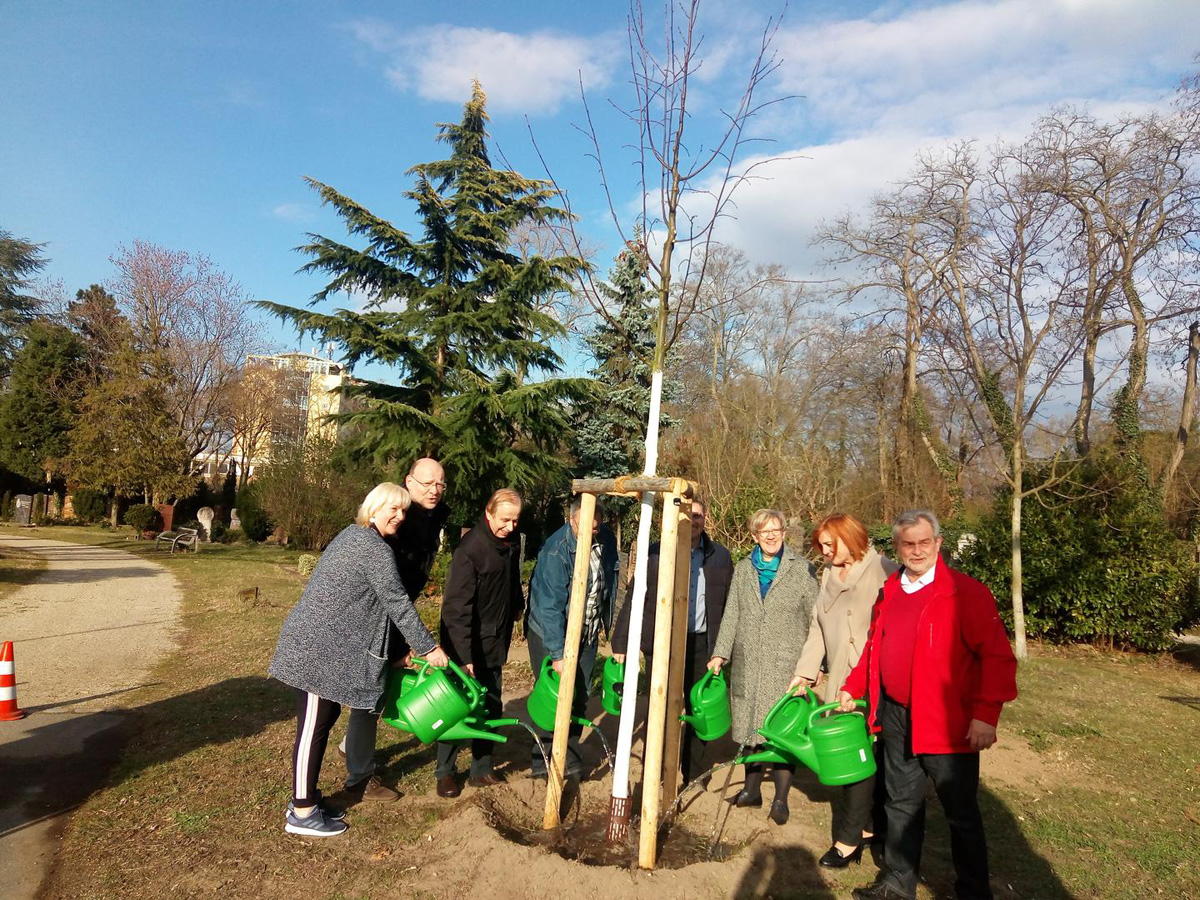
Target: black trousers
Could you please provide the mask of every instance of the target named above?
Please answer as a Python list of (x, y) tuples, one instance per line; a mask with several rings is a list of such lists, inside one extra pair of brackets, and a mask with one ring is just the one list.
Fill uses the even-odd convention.
[(977, 798), (980, 759), (978, 753), (914, 754), (911, 749), (911, 717), (908, 709), (885, 696), (881, 701), (879, 718), (884, 748), (884, 765), (887, 794), (885, 860), (889, 870), (883, 879), (910, 897), (915, 896), (924, 836), (926, 777), (931, 780), (947, 817), (956, 876), (955, 888), (958, 900), (991, 900), (986, 842)]
[(834, 841), (850, 846), (858, 846), (862, 841), (862, 832), (870, 830), (872, 834), (882, 835), (886, 834), (886, 821), (885, 808), (886, 798), (882, 741), (876, 741), (873, 747), (878, 772), (863, 781), (845, 785), (834, 796), (832, 803), (832, 837)]
[[(486, 690), (483, 705), (483, 714), (485, 718), (498, 718), (503, 712), (502, 693), (502, 667), (487, 667), (475, 666), (474, 677)], [(471, 743), (472, 760), (470, 770), (470, 777), (481, 777), (492, 773), (494, 765), (493, 761), (494, 741), (474, 739)], [(454, 774), (456, 770), (456, 762), (461, 743), (448, 743), (439, 741), (437, 745), (437, 758), (435, 777), (439, 778)]]
[(293, 802), (296, 807), (305, 807), (315, 805), (319, 796), (317, 785), (330, 730), (340, 715), (341, 705), (309, 692), (296, 689), (297, 711), (297, 733), (293, 756), (294, 773), (293, 786)]
[[(689, 697), (692, 686), (705, 674), (709, 658), (707, 632), (689, 632), (687, 636), (683, 677), (683, 689), (685, 698)], [(708, 743), (696, 737), (693, 728), (685, 727), (681, 736), (680, 767), (684, 784), (689, 783), (706, 769), (702, 767), (705, 760)], [(647, 653), (646, 658), (647, 682), (653, 667), (653, 656)]]

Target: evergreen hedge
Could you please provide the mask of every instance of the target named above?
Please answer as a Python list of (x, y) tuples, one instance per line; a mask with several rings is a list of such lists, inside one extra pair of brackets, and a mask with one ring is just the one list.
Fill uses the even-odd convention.
[[(1149, 651), (1163, 650), (1172, 644), (1172, 633), (1200, 621), (1196, 589), (1195, 545), (1177, 538), (1169, 529), (1154, 495), (1141, 486), (1131, 466), (1116, 455), (1099, 451), (1081, 463), (1069, 482), (1060, 484), (1053, 494), (1027, 497), (1023, 505), (1022, 550), (1023, 594), (1027, 635), (1057, 642), (1084, 642)], [(1003, 491), (975, 531), (976, 543), (963, 552), (960, 567), (992, 588), (1007, 625), (1012, 625), (1010, 501), (1011, 491)], [(1031, 486), (1043, 482), (1046, 474), (1035, 469), (1026, 482)]]

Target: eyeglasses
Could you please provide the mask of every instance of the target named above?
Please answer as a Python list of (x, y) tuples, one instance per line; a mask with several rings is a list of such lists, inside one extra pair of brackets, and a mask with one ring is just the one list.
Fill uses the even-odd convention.
[(770, 538), (779, 537), (785, 533), (785, 529), (764, 529), (757, 533), (759, 537)]
[(431, 489), (439, 489), (444, 490), (448, 487), (445, 481), (422, 481), (414, 478), (413, 480), (418, 484), (428, 490)]

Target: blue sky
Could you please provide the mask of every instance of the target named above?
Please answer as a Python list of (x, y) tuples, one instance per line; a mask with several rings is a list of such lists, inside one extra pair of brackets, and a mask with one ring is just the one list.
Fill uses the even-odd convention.
[[(301, 305), (321, 285), (294, 272), (304, 260), (292, 250), (310, 230), (342, 239), (339, 223), (301, 182), (303, 174), (322, 180), (400, 224), (412, 224), (403, 196), (408, 166), (442, 156), (433, 123), (457, 118), (475, 75), (488, 91), (494, 141), (513, 167), (530, 176), (543, 174), (528, 133), (531, 127), (560, 184), (567, 188), (604, 268), (617, 239), (584, 140), (572, 126), (584, 121), (577, 85), (585, 80), (615, 179), (617, 208), (628, 211), (637, 200), (624, 147), (634, 136), (605, 102), (629, 102), (624, 3), (503, 2), (471, 3), (0, 2), (0, 228), (47, 245), (48, 274), (73, 290), (112, 277), (109, 255), (135, 238), (208, 255), (254, 297)], [(818, 220), (859, 205), (909, 168), (914, 151), (956, 138), (1017, 138), (1054, 103), (1080, 103), (1103, 115), (1164, 106), (1200, 46), (1200, 20), (1194, 0), (1025, 0), (902, 3), (792, 2), (776, 44), (783, 63), (766, 93), (804, 95), (760, 118), (754, 128), (774, 141), (769, 152), (791, 156), (738, 196), (738, 217), (724, 224), (719, 238), (742, 246), (752, 258), (811, 273), (818, 261), (808, 242)], [(739, 85), (749, 47), (778, 4), (709, 0), (704, 4), (705, 64), (695, 94), (696, 129), (702, 134)], [(272, 324), (263, 334), (275, 346), (297, 346), (295, 337)]]

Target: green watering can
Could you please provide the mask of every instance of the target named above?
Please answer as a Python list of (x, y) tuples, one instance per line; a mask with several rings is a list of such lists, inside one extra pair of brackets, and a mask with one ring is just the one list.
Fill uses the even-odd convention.
[[(561, 676), (554, 668), (552, 658), (548, 654), (544, 659), (532, 692), (527, 699), (527, 709), (530, 717), (536, 726), (544, 731), (554, 731)], [(575, 724), (594, 727), (593, 723), (585, 718), (572, 715), (570, 720)]]
[[(822, 714), (838, 708), (837, 702), (814, 707), (804, 719), (792, 715), (785, 720), (791, 729), (785, 732), (780, 726), (786, 723), (781, 719), (770, 727), (766, 721), (759, 732), (767, 741), (764, 752), (751, 754), (739, 761), (746, 762), (782, 761), (786, 763), (801, 762), (815, 773), (823, 785), (843, 785), (860, 781), (876, 773), (876, 764), (864, 715), (854, 713), (821, 719)], [(866, 707), (865, 701), (857, 700), (857, 706)]]
[(776, 734), (803, 734), (807, 732), (811, 713), (821, 703), (811, 688), (801, 695), (790, 691), (784, 694), (773, 706), (764, 719), (762, 727)]
[[(416, 670), (406, 668), (390, 670), (384, 694), (381, 717), (386, 723), (400, 730), (412, 732), (398, 710), (398, 701), (403, 694), (416, 686), (420, 676)], [(513, 718), (483, 719), (471, 714), (442, 734), (440, 740), (447, 742), (454, 742), (481, 739), (503, 743), (507, 742), (507, 737), (493, 731), (497, 728), (518, 725), (520, 720)]]
[(679, 717), (681, 721), (691, 726), (697, 738), (704, 741), (716, 740), (722, 737), (730, 730), (732, 718), (727, 686), (724, 676), (710, 669), (691, 689), (689, 697), (689, 707), (692, 713)]
[(602, 684), (601, 705), (605, 712), (613, 716), (619, 716), (621, 711), (622, 697), (625, 675), (625, 664), (610, 656), (606, 660), (602, 672)]
[(451, 660), (446, 668), (434, 668), (426, 660), (420, 660), (418, 672), (395, 670), (385, 691), (383, 715), (388, 724), (411, 733), (423, 743), (433, 743), (469, 717), (480, 705), (486, 690)]

